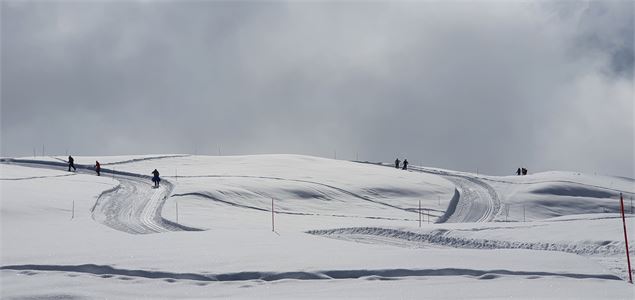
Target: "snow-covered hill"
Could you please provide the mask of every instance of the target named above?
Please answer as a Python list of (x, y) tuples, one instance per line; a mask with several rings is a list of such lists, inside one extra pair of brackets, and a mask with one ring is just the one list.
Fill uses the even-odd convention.
[[(416, 298), (423, 294), (435, 298), (632, 298), (634, 288), (625, 282), (625, 250), (619, 209), (619, 192), (625, 196), (628, 213), (635, 188), (633, 179), (563, 172), (550, 172), (519, 176), (487, 176), (417, 166), (405, 171), (378, 164), (360, 163), (296, 155), (213, 156), (170, 155), (143, 155), (108, 157), (75, 157), (78, 173), (66, 172), (64, 157), (6, 158), (0, 166), (1, 223), (1, 291), (3, 297), (106, 297), (123, 298), (254, 297), (263, 298), (344, 297)], [(152, 189), (149, 175), (156, 168), (163, 179), (160, 189)], [(102, 163), (102, 177), (97, 177), (91, 169), (97, 159)], [(629, 213), (627, 225), (632, 232), (634, 218)], [(272, 201), (276, 230), (272, 233)]]

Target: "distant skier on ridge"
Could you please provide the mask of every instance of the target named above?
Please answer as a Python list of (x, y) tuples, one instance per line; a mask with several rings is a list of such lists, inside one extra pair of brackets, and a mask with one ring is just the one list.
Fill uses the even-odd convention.
[(74, 164), (74, 159), (69, 154), (68, 161), (69, 165), (68, 166), (68, 170), (70, 173), (71, 169), (72, 167), (74, 172), (75, 170), (76, 172), (76, 168)]
[(159, 187), (160, 177), (159, 178), (159, 173), (156, 168), (152, 173), (153, 175), (152, 181), (154, 182), (154, 187), (157, 188)]
[(398, 158), (395, 160), (395, 168), (398, 169), (399, 169), (400, 161)]
[(97, 174), (97, 176), (100, 176), (100, 164), (97, 160), (96, 162), (95, 166), (95, 170)]
[(407, 170), (407, 167), (409, 163), (408, 163), (407, 159), (404, 159), (403, 164), (403, 168), (401, 169), (406, 170)]

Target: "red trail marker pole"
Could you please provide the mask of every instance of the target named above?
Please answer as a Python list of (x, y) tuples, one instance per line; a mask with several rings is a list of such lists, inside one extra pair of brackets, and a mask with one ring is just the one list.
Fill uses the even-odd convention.
[(629, 249), (627, 235), (625, 219), (624, 211), (623, 196), (621, 192), (620, 194), (621, 214), (623, 222), (624, 236), (625, 242), (626, 252), (628, 267), (629, 283), (633, 284), (632, 278), (632, 274), (630, 260)]

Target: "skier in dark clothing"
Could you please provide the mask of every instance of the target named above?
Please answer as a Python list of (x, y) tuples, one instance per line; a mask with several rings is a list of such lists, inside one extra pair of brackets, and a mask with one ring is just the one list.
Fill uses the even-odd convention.
[(527, 171), (528, 172), (526, 168), (522, 168), (522, 175), (527, 175)]
[(74, 172), (75, 170), (76, 172), (76, 167), (74, 165), (74, 159), (69, 154), (68, 161), (69, 165), (68, 166), (68, 170), (70, 173), (71, 169), (72, 167)]
[(521, 168), (518, 168), (516, 172), (517, 175), (521, 175)]
[(400, 161), (398, 158), (395, 160), (395, 168), (399, 169)]
[(100, 176), (100, 163), (97, 161), (96, 160), (95, 170), (97, 174), (97, 176)]
[(404, 159), (403, 164), (403, 168), (401, 169), (406, 170), (407, 170), (407, 167), (409, 163), (408, 163), (407, 159)]
[(154, 183), (154, 187), (157, 188), (159, 187), (160, 177), (159, 178), (159, 173), (156, 169), (152, 172), (153, 176), (152, 180)]

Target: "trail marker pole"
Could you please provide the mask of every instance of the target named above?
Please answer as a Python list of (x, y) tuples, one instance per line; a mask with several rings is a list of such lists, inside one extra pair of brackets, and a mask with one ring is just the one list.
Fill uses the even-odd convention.
[(71, 220), (74, 219), (74, 199), (72, 202), (72, 215)]
[(419, 227), (421, 227), (422, 220), (421, 211), (421, 200), (419, 200), (419, 207), (418, 211), (419, 219)]
[(507, 223), (508, 219), (508, 218), (510, 206), (509, 204), (504, 204), (505, 212), (505, 216), (506, 216), (505, 220)]
[(272, 197), (271, 203), (272, 207), (271, 205), (272, 221), (272, 232), (275, 232), (275, 228), (274, 213), (274, 198)]
[(623, 196), (621, 192), (620, 194), (621, 214), (623, 222), (623, 226), (625, 243), (627, 260), (628, 267), (629, 283), (633, 284), (632, 278), (632, 274), (630, 261), (629, 248), (628, 243), (626, 226), (624, 212)]

